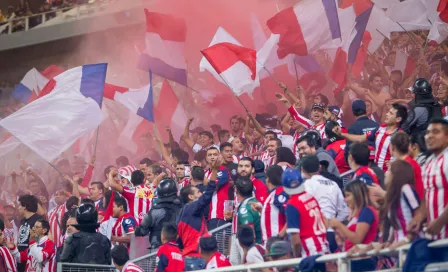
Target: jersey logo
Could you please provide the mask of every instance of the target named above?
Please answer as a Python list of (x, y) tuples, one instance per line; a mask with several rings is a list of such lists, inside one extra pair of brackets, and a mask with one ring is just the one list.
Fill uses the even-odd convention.
[(284, 203), (286, 201), (286, 197), (282, 195), (281, 194), (278, 198), (278, 200), (280, 203)]
[(129, 219), (125, 219), (124, 223), (127, 224), (131, 224), (131, 220)]
[(223, 173), (223, 171), (222, 173), (221, 171), (217, 173), (217, 177), (222, 177)]
[(247, 209), (243, 207), (243, 208), (240, 209), (240, 214), (242, 214), (243, 215), (248, 213)]

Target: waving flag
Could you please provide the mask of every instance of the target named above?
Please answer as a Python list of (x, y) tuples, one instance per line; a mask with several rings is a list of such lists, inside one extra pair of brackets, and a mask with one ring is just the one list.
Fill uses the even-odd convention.
[(184, 20), (160, 13), (150, 12), (145, 8), (146, 22), (146, 49), (142, 54), (139, 61), (138, 68), (147, 71), (151, 70), (155, 74), (183, 85), (187, 85), (187, 69), (185, 58), (185, 45), (187, 29), (186, 24)]
[[(168, 81), (164, 80), (161, 88), (160, 95), (155, 112), (156, 123), (159, 128), (170, 127), (175, 140), (178, 140), (183, 134), (186, 122), (189, 120), (177, 96)], [(163, 130), (159, 129), (162, 134)]]
[(252, 49), (244, 47), (233, 37), (220, 27), (214, 37), (211, 43), (207, 49), (201, 51), (204, 56), (200, 63), (200, 71), (207, 70), (213, 74), (217, 80), (226, 84), (231, 88), (235, 95), (240, 95), (244, 93), (251, 94), (255, 88), (259, 86), (259, 73), (265, 64), (271, 52), (278, 40), (278, 35), (273, 35), (267, 40), (262, 48), (257, 52)]
[(280, 34), (277, 53), (280, 60), (290, 54), (302, 56), (306, 56), (319, 49), (321, 45), (335, 39), (341, 38), (341, 34), (338, 17), (336, 0), (302, 0), (293, 7), (283, 10), (267, 21), (267, 25), (273, 34)]
[(107, 64), (94, 64), (73, 68), (59, 75), (53, 79), (54, 83), (54, 88), (48, 92), (48, 94), (41, 98), (32, 102), (6, 118), (0, 121), (0, 125), (31, 149), (48, 162), (52, 161), (68, 148), (81, 136), (96, 128), (101, 123), (101, 106), (103, 98), (104, 86), (107, 68)]
[(437, 10), (433, 10), (433, 7), (429, 7), (428, 13), (430, 14), (433, 19), (433, 24), (429, 33), (428, 38), (429, 40), (433, 40), (440, 44), (448, 37), (448, 0), (440, 0), (437, 7)]
[(38, 72), (36, 68), (33, 68), (29, 71), (28, 71), (24, 77), (14, 90), (12, 96), (16, 99), (26, 104), (27, 104), (37, 99), (39, 95), (41, 90), (45, 87), (49, 80), (40, 73)]
[(330, 73), (330, 77), (339, 85), (339, 89), (345, 87), (348, 70), (348, 65), (352, 65), (355, 63), (364, 35), (370, 16), (373, 6), (372, 2), (369, 0), (361, 0), (359, 1), (354, 1), (353, 5), (347, 8), (352, 14), (353, 12), (355, 18), (353, 24), (352, 29), (348, 35), (343, 38), (342, 46), (338, 48), (331, 72)]
[(428, 31), (431, 27), (431, 23), (428, 21), (427, 4), (424, 2), (433, 2), (435, 1), (409, 0), (404, 1), (389, 1), (394, 3), (387, 9), (386, 14), (392, 21), (390, 24), (390, 31), (404, 32), (404, 30), (395, 22), (399, 22), (407, 31), (420, 30), (424, 29)]

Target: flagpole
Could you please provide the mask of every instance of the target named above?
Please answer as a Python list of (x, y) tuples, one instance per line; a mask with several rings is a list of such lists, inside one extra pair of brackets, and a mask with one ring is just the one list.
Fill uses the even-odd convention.
[(257, 61), (268, 74), (269, 76), (273, 78), (276, 82), (278, 84), (281, 82), (275, 77), (274, 76), (263, 64), (258, 61)]
[(233, 90), (227, 82), (222, 76), (222, 75), (218, 73), (218, 74), (224, 82), (229, 88), (232, 92), (243, 107), (247, 113), (248, 111), (248, 110), (246, 106), (244, 104), (239, 97), (239, 96), (236, 95)]
[(99, 131), (100, 125), (99, 125), (96, 130), (95, 146), (94, 147), (94, 156), (96, 156), (97, 145), (98, 141)]
[(399, 48), (397, 44), (391, 40), (381, 32), (377, 29), (376, 30), (377, 32), (381, 34), (384, 38), (391, 42), (394, 46), (396, 46), (398, 50), (402, 52), (406, 55), (409, 56), (406, 52)]
[(296, 86), (299, 86), (299, 82), (298, 73), (296, 65), (296, 62), (295, 57), (293, 60), (295, 72), (296, 80)]
[(413, 36), (411, 36), (409, 32), (398, 22), (396, 22), (406, 33), (414, 42), (417, 46), (417, 41), (415, 40)]
[(64, 177), (64, 175), (60, 172), (56, 166), (49, 162), (48, 163), (49, 165), (60, 174), (61, 177)]

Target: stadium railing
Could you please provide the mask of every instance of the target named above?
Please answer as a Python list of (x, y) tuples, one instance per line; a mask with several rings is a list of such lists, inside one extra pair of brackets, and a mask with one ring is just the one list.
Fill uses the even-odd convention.
[[(103, 11), (107, 4), (113, 0), (104, 0), (102, 1), (89, 1), (89, 3), (83, 4), (64, 7), (28, 16), (17, 17), (1, 22), (0, 23), (0, 35), (5, 34), (10, 34), (18, 32), (27, 31), (36, 27), (44, 26), (49, 21), (56, 23), (64, 22), (66, 20), (78, 20), (83, 17), (88, 16), (98, 11)], [(14, 25), (20, 24), (23, 26), (19, 29), (14, 29)], [(32, 25), (36, 22), (39, 22), (34, 25)]]
[(99, 265), (91, 264), (71, 263), (62, 263), (58, 262), (57, 265), (57, 272), (103, 272), (116, 271), (115, 267), (111, 265)]
[[(217, 228), (208, 232), (211, 234), (217, 239), (218, 245), (218, 249), (222, 254), (229, 255), (230, 249), (230, 243), (231, 229), (232, 223), (228, 223)], [(131, 260), (134, 263), (139, 266), (145, 271), (154, 271), (156, 266), (156, 252), (153, 252), (135, 259)]]

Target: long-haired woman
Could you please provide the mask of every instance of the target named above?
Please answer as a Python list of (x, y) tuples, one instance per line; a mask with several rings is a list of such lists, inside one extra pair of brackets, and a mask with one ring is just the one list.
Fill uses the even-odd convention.
[[(334, 218), (329, 220), (329, 225), (335, 229), (342, 238), (345, 238), (344, 250), (349, 251), (353, 246), (362, 244), (366, 245), (375, 241), (377, 236), (379, 225), (379, 217), (377, 212), (370, 202), (368, 189), (366, 184), (360, 180), (355, 180), (346, 185), (344, 190), (345, 196), (345, 200), (351, 212), (348, 225), (347, 226), (335, 219)], [(351, 267), (352, 271), (368, 271), (375, 270), (376, 266), (376, 261), (371, 258), (362, 258), (364, 259), (353, 260), (351, 263)]]

